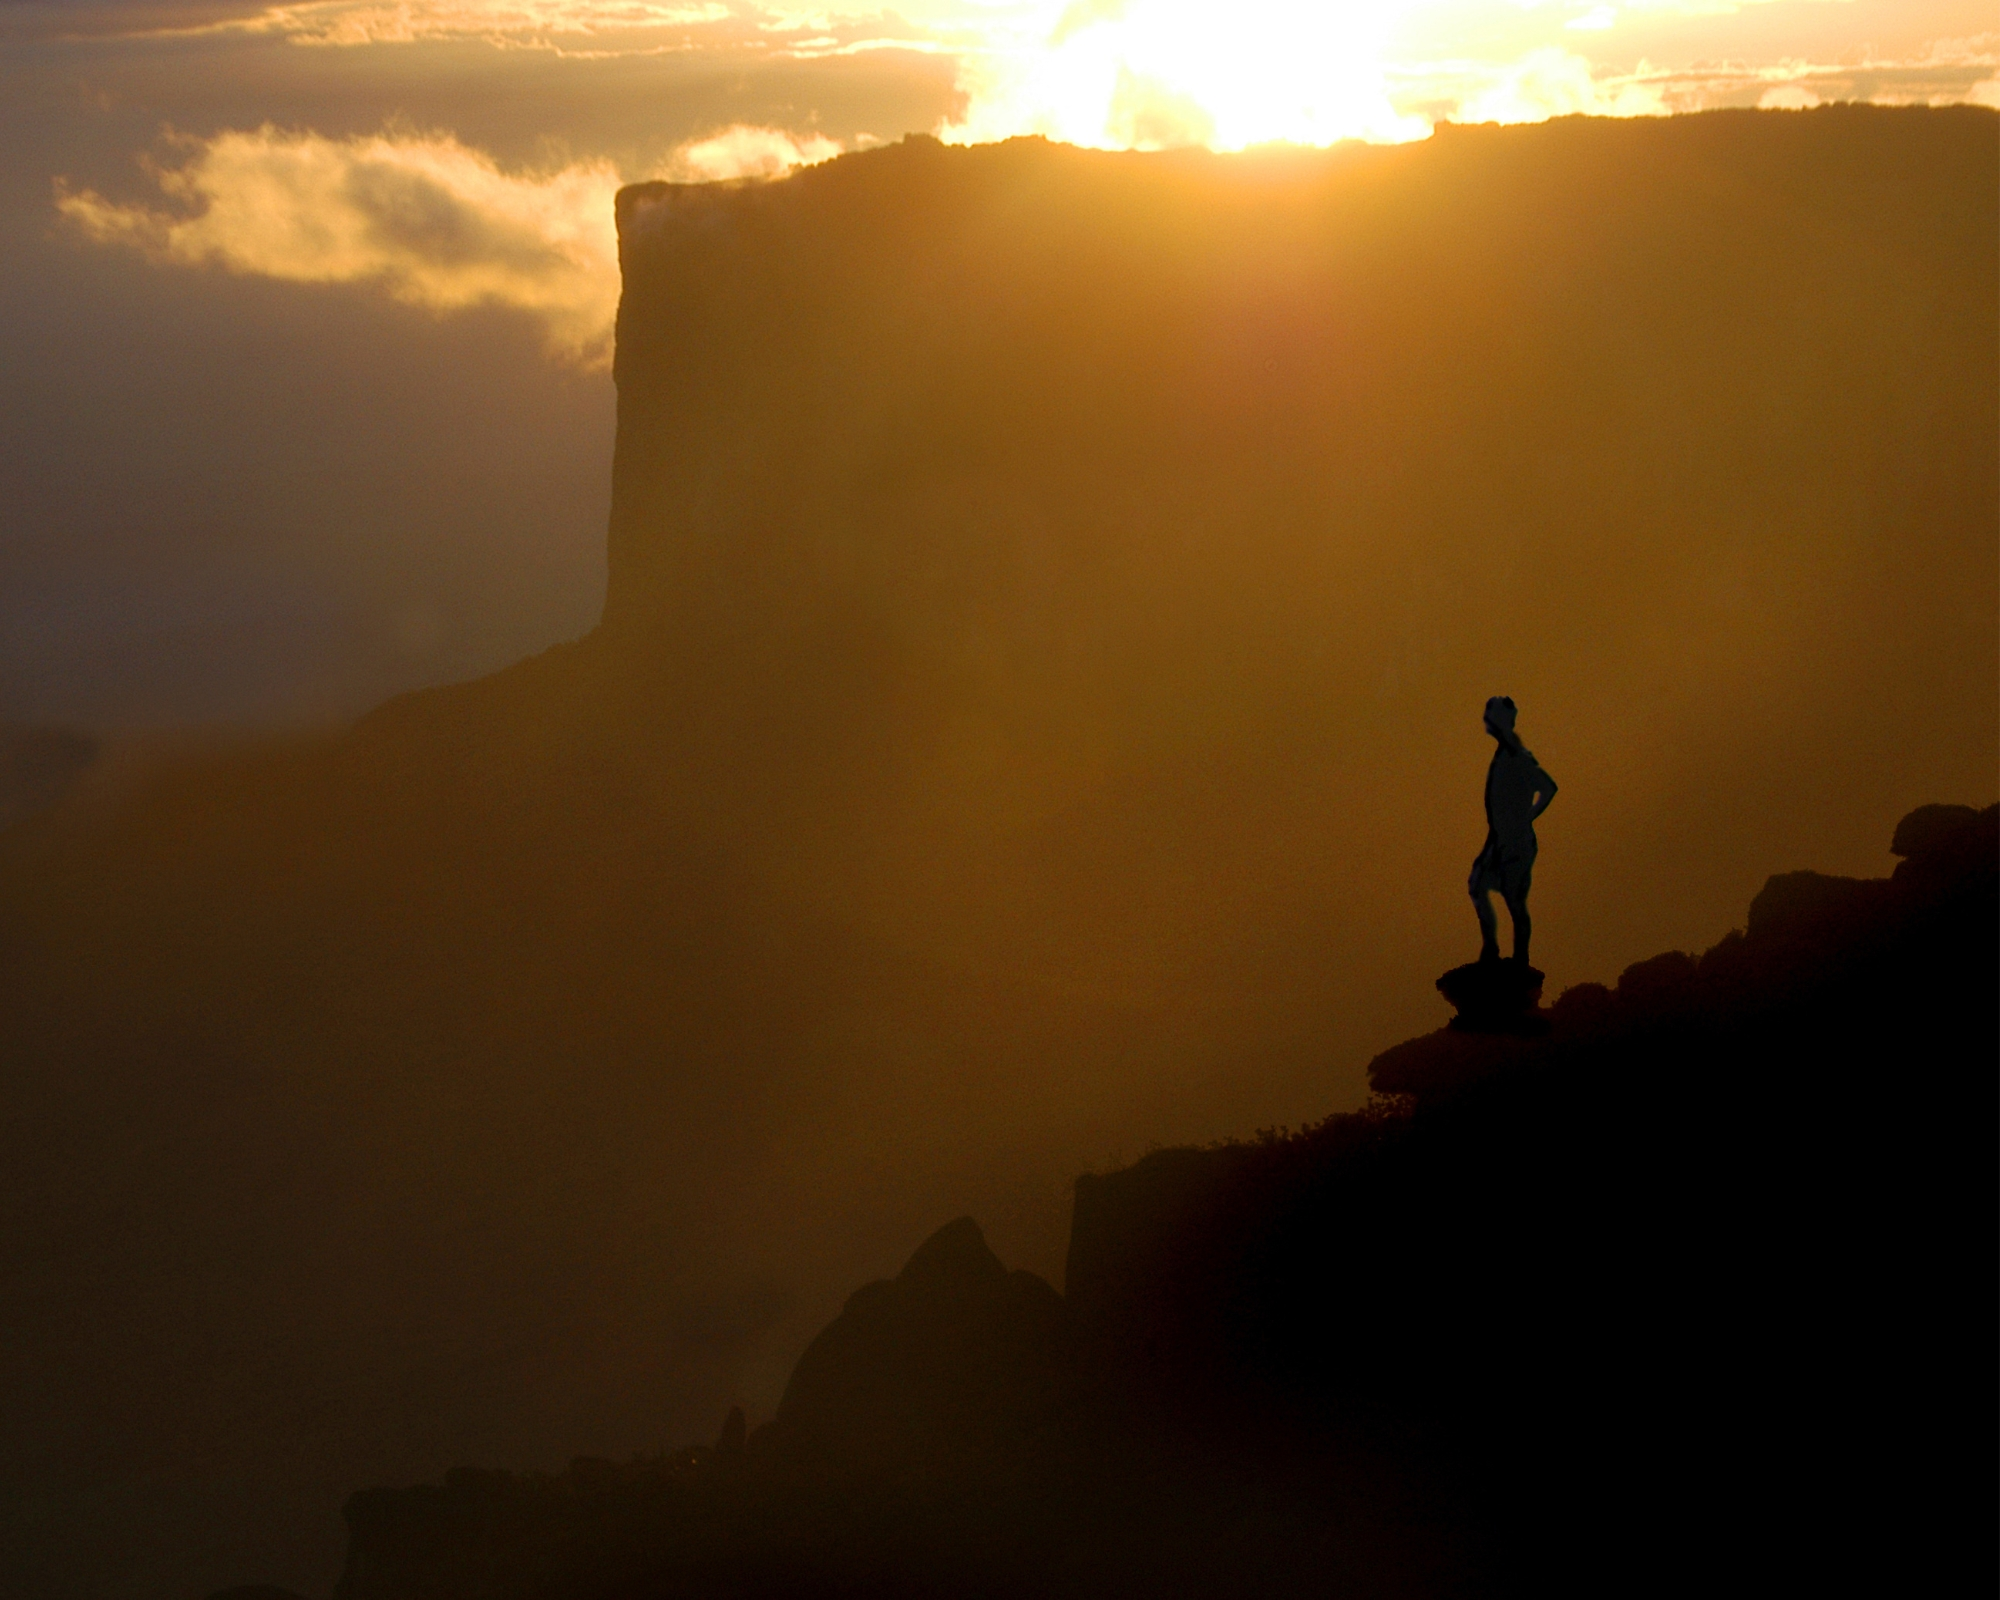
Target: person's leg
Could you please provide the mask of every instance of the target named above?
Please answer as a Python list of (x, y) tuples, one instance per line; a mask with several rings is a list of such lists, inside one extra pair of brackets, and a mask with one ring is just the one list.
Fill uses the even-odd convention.
[(1481, 961), (1497, 960), (1499, 955), (1497, 932), (1497, 920), (1491, 901), (1490, 892), (1483, 887), (1472, 890), (1472, 896), (1482, 935)]
[[(1527, 893), (1523, 890), (1515, 893), (1502, 893), (1509, 911), (1513, 929), (1513, 958), (1524, 965), (1529, 962), (1529, 951), (1532, 926), (1527, 906)], [(1489, 919), (1493, 916), (1489, 908), (1487, 914)]]

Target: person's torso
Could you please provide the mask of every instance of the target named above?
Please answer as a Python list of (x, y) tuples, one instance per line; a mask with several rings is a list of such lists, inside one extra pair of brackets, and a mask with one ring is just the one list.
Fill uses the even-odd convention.
[(1489, 769), (1486, 787), (1486, 808), (1489, 825), (1502, 840), (1533, 841), (1532, 822), (1534, 799), (1541, 776), (1538, 763), (1524, 747), (1517, 750), (1504, 747), (1497, 748)]

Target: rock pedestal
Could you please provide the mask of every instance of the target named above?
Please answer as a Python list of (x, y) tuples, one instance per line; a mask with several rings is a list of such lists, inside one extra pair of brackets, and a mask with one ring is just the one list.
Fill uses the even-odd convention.
[(1548, 1033), (1551, 1024), (1538, 1008), (1546, 974), (1522, 961), (1510, 959), (1480, 961), (1456, 967), (1439, 978), (1436, 986), (1458, 1013), (1449, 1026), (1461, 1032), (1512, 1034), (1530, 1036)]

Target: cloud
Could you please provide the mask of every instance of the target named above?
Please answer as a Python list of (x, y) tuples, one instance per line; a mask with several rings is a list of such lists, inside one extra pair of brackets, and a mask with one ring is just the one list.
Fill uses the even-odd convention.
[[(1523, 121), (1559, 114), (1637, 115), (1751, 104), (1792, 82), (1817, 99), (1941, 103), (1987, 97), (1998, 66), (1991, 40), (1929, 40), (1925, 18), (1946, 32), (1969, 14), (1954, 0), (1923, 0), (1880, 53), (1841, 14), (1864, 10), (1835, 0), (1795, 8), (1820, 18), (1788, 47), (1820, 65), (1796, 66), (1769, 58), (1770, 28), (1751, 36), (1728, 26), (1734, 16), (1773, 9), (1762, 0), (1239, 0), (1226, 15), (1179, 0), (906, 0), (890, 9), (877, 0), (307, 0), (257, 6), (254, 0), (78, 0), (72, 11), (106, 27), (122, 16), (138, 29), (268, 36), (302, 46), (384, 49), (455, 41), (587, 59), (697, 52), (761, 61), (813, 60), (885, 49), (954, 57), (962, 108), (933, 130), (964, 143), (1033, 132), (1081, 143), (1144, 148), (1195, 143), (1226, 149), (1276, 139), (1318, 144), (1345, 137), (1391, 140), (1421, 137), (1437, 119)], [(1675, 65), (1630, 67), (1630, 29), (1671, 23)], [(0, 0), (0, 10), (44, 13), (47, 0)], [(1484, 41), (1462, 58), (1460, 39)]]
[(587, 58), (694, 48), (745, 48), (768, 54), (799, 49), (811, 54), (886, 46), (934, 48), (954, 36), (962, 43), (974, 40), (983, 12), (961, 0), (925, 0), (893, 10), (862, 0), (804, 5), (760, 4), (750, 0), (305, 0), (301, 3), (251, 7), (253, 14), (214, 21), (192, 31), (273, 35), (304, 46), (353, 47), (458, 40), (479, 40), (501, 48), (534, 48)]
[(155, 32), (199, 30), (228, 20), (257, 16), (268, 9), (265, 0), (0, 0), (0, 40), (84, 39), (125, 36)]
[(229, 131), (196, 145), (183, 166), (153, 170), (172, 209), (122, 204), (58, 183), (57, 208), (91, 240), (138, 249), (155, 259), (303, 283), (374, 283), (400, 301), (442, 313), (490, 303), (515, 307), (539, 317), (553, 349), (588, 360), (600, 359), (616, 310), (618, 281), (613, 198), (621, 177), (608, 162), (583, 163), (541, 173), (504, 173), (490, 157), (444, 134), (395, 133), (341, 140), (266, 126), (253, 131)]
[(1759, 99), (1758, 104), (1761, 109), (1785, 109), (1794, 110), (1809, 109), (1822, 103), (1819, 95), (1799, 84), (1787, 84), (1767, 90)]
[(1947, 105), (1961, 103), (1994, 103), (1982, 97), (1982, 85), (1991, 82), (2000, 60), (2000, 36), (1988, 35), (1976, 40), (1940, 40), (1922, 54), (1893, 58), (1863, 57), (1846, 61), (1705, 62), (1679, 69), (1657, 67), (1642, 61), (1636, 72), (1616, 82), (1657, 94), (1669, 110), (1680, 113), (1724, 106), (1757, 106), (1768, 109), (1802, 109), (1835, 102)]
[(466, 0), (405, 0), (392, 4), (323, 0), (316, 4), (272, 7), (255, 25), (305, 44), (349, 46), (458, 38), (478, 38), (496, 42), (700, 28), (736, 21), (749, 8), (706, 0), (689, 3), (648, 3), (644, 0)]
[[(514, 37), (560, 34), (583, 35), (698, 26), (754, 16), (758, 9), (739, 0), (309, 0), (288, 4), (232, 4), (211, 0), (212, 17), (189, 20), (186, 31), (263, 33), (280, 36), (299, 43), (350, 46), (470, 37), (498, 42)], [(133, 20), (142, 23), (146, 12), (134, 6)]]
[[(609, 161), (582, 162), (540, 172), (506, 172), (487, 154), (443, 133), (392, 132), (343, 140), (268, 126), (184, 143), (182, 164), (151, 167), (167, 205), (127, 204), (57, 182), (56, 207), (87, 239), (134, 249), (161, 263), (208, 266), (297, 283), (368, 283), (400, 301), (442, 314), (482, 305), (510, 306), (540, 319), (553, 352), (592, 366), (606, 361), (620, 292), (613, 196), (625, 178)], [(842, 145), (825, 136), (738, 125), (681, 146), (667, 159), (665, 175), (684, 183), (770, 177), (841, 154)]]
[(775, 128), (736, 125), (710, 137), (681, 146), (669, 162), (668, 175), (678, 181), (691, 182), (777, 177), (797, 166), (816, 164), (842, 153), (842, 145), (819, 134), (794, 135)]
[(1553, 47), (1535, 50), (1515, 62), (1467, 74), (1476, 80), (1461, 91), (1453, 117), (1456, 121), (1518, 123), (1574, 114), (1613, 116), (1665, 115), (1671, 109), (1659, 87), (1638, 77), (1599, 77), (1585, 57)]
[(2000, 34), (1934, 41), (1922, 52), (1886, 58), (1860, 53), (1851, 60), (1707, 60), (1683, 66), (1663, 66), (1641, 59), (1632, 70), (1609, 70), (1580, 53), (1556, 47), (1537, 48), (1510, 62), (1469, 60), (1402, 63), (1390, 69), (1396, 107), (1433, 120), (1523, 122), (1570, 114), (1613, 116), (1677, 114), (1733, 106), (1797, 109), (1844, 101), (1902, 104), (2000, 103)]

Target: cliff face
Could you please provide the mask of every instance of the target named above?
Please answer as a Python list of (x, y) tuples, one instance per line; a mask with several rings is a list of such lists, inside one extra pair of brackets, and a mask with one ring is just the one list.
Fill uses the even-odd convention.
[(1988, 111), (1827, 111), (1448, 132), (1419, 147), (1229, 159), (899, 145), (761, 187), (627, 193), (611, 601), (596, 635), (486, 680), (392, 702), (339, 739), (208, 764), (38, 816), (0, 836), (0, 1006), (9, 1054), (0, 1153), (17, 1192), (0, 1243), (23, 1285), (0, 1373), (17, 1406), (0, 1491), (32, 1534), (5, 1586), (55, 1595), (86, 1569), (154, 1593), (259, 1571), (309, 1589), (333, 1568), (337, 1529), (303, 1555), (292, 1537), (353, 1482), (418, 1481), (453, 1463), (618, 1455), (707, 1431), (732, 1401), (768, 1406), (815, 1327), (939, 1216), (977, 1211), (1005, 1259), (1059, 1274), (1068, 1175), (1119, 1151), (1313, 1117), (1362, 1097), (1367, 1054), (1433, 1015), (1424, 986), (1470, 926), (1459, 885), (1478, 838), (1479, 704), (1502, 688), (1565, 791), (1545, 833), (1538, 958), (1562, 982), (1725, 927), (1778, 854), (1864, 871), (1912, 794), (1987, 795), (2000, 750), (1996, 713), (1996, 143)]
[[(1471, 683), (1523, 679), (1522, 702), (1618, 760), (1625, 826), (1650, 831), (1647, 848), (1605, 840), (1605, 867), (1733, 849), (1679, 793), (1741, 777), (1742, 745), (1816, 774), (1902, 700), (1887, 664), (1829, 637), (1905, 628), (1907, 599), (1926, 590), (1931, 626), (1963, 627), (1991, 594), (1969, 557), (1991, 530), (1990, 207), (1969, 203), (1992, 158), (1990, 117), (1908, 118), (1855, 108), (1805, 118), (1728, 117), (1445, 131), (1425, 145), (1241, 158), (1116, 156), (1023, 142), (958, 151), (918, 139), (763, 186), (628, 189), (619, 202), (625, 287), (619, 330), (620, 416), (605, 643), (642, 655), (692, 696), (833, 745), (905, 832), (947, 815), (974, 835), (1041, 827), (1081, 857), (1094, 816), (1181, 812), (1177, 759), (1268, 765), (1222, 803), (1295, 846), (1302, 818), (1272, 787), (1345, 783), (1361, 750), (1394, 793), (1351, 820), (1376, 849), (1462, 812), (1442, 751), (1408, 749), (1416, 726), (1461, 724)], [(1957, 683), (1970, 664), (1911, 640), (1937, 684)], [(1931, 586), (1976, 570), (1978, 595), (1951, 601)], [(1236, 875), (1271, 870), (1251, 844)]]

